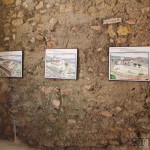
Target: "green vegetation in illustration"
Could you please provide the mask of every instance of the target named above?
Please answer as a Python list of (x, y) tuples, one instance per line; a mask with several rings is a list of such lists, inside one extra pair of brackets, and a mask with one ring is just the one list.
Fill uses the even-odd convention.
[(7, 77), (5, 73), (0, 69), (0, 77)]
[(139, 73), (138, 75), (145, 75), (143, 73)]
[(116, 79), (116, 76), (112, 74), (110, 74), (110, 79)]
[(144, 80), (148, 80), (149, 76), (149, 53), (145, 52), (146, 53), (130, 52), (131, 53), (123, 52), (111, 52), (110, 55), (110, 79), (113, 80), (140, 80), (138, 81)]

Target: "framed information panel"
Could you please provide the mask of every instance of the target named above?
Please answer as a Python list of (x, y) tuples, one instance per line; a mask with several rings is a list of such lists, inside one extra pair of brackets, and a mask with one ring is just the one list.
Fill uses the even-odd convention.
[(22, 77), (22, 51), (10, 51), (8, 52), (0, 52), (0, 77)]
[(150, 81), (150, 47), (110, 47), (109, 50), (109, 80), (121, 80), (138, 81)]
[(45, 54), (45, 78), (62, 79), (76, 79), (77, 73), (77, 49), (46, 49)]

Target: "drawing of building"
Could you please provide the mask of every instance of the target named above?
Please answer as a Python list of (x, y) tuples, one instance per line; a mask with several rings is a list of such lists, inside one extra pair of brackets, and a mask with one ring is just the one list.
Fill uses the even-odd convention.
[(136, 62), (135, 59), (131, 58), (122, 58), (117, 60), (116, 59), (116, 64), (121, 65), (126, 65), (131, 66)]
[(11, 60), (6, 60), (2, 62), (1, 61), (0, 67), (4, 72), (10, 75), (11, 75), (12, 71), (13, 72), (17, 65), (17, 63)]
[(54, 55), (52, 59), (51, 57), (50, 63), (56, 65), (65, 65), (65, 61), (63, 59), (59, 58), (58, 58)]

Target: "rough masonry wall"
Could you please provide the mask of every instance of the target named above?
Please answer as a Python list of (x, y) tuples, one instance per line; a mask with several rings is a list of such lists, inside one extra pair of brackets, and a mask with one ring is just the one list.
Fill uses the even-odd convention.
[[(41, 1), (37, 0), (2, 0), (3, 4), (1, 7), (5, 8), (3, 19), (3, 29), (5, 37), (3, 39), (5, 43), (1, 51), (23, 50), (24, 54), (23, 79), (9, 78), (9, 97), (10, 113), (12, 120), (17, 120), (17, 136), (32, 145), (50, 149), (89, 149), (98, 150), (113, 149), (115, 150), (120, 149), (129, 150), (130, 142), (131, 138), (147, 137), (150, 131), (150, 127), (149, 123), (150, 119), (150, 92), (149, 94), (150, 86), (148, 82), (136, 82), (108, 81), (108, 50), (109, 46), (150, 46), (150, 0), (56, 0), (45, 0)], [(78, 48), (78, 80), (56, 80), (44, 78), (44, 62), (45, 48)], [(122, 18), (123, 22), (114, 24), (104, 25), (103, 20), (117, 17)], [(1, 84), (6, 80), (0, 79)]]

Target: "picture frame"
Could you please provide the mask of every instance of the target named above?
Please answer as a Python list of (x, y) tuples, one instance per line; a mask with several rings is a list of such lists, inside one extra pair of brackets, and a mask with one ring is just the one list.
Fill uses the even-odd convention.
[(13, 77), (22, 78), (22, 51), (8, 51), (4, 52), (0, 52), (0, 77)]
[(46, 49), (45, 52), (45, 78), (58, 79), (69, 79), (76, 80), (77, 78), (77, 49)]
[(150, 47), (110, 47), (109, 50), (109, 80), (117, 80), (134, 81), (150, 81)]

